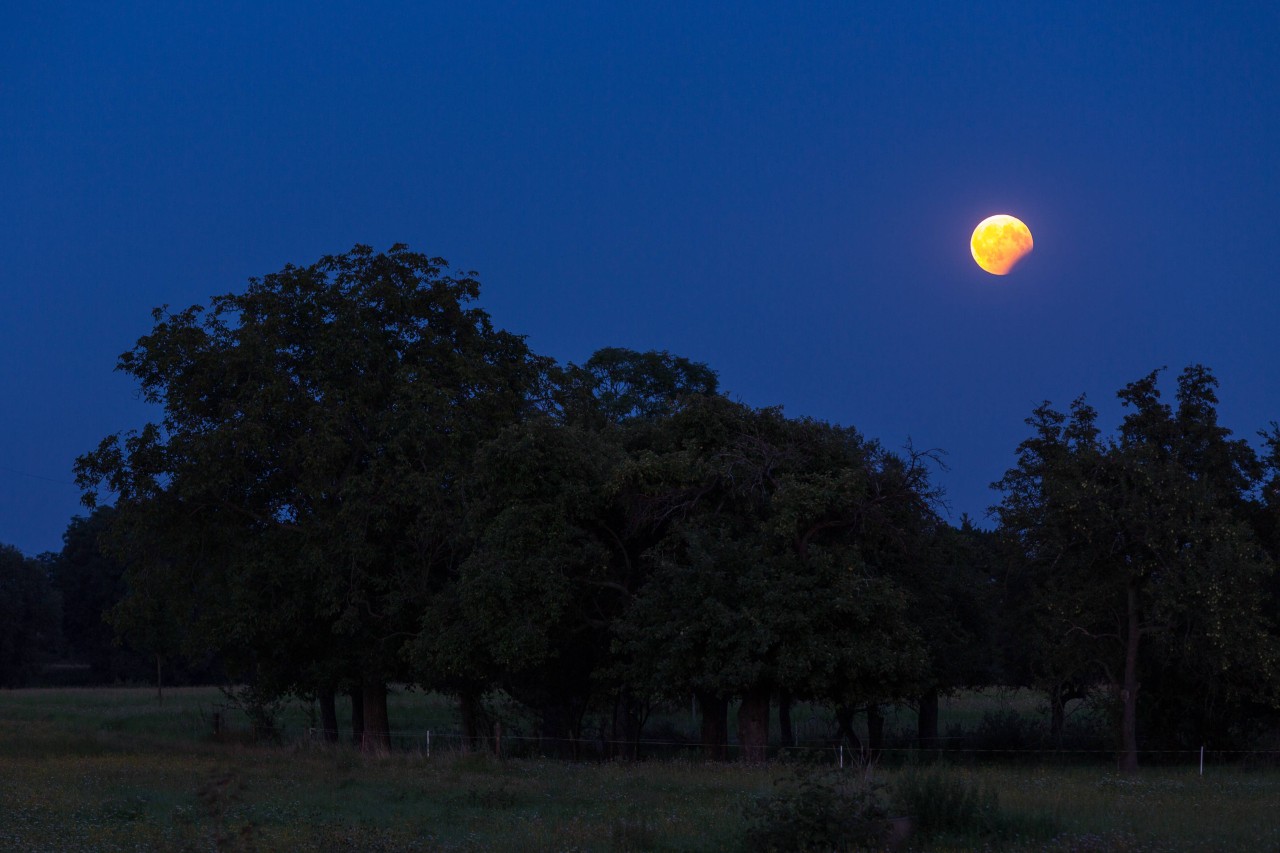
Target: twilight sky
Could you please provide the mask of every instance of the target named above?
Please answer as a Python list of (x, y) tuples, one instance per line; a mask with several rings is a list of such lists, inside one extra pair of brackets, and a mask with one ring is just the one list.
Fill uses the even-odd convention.
[[(1088, 394), (1110, 427), (1119, 418), (1113, 392), (1156, 367), (1206, 363), (1218, 374), (1224, 423), (1246, 437), (1280, 417), (1280, 50), (1280, 7), (1273, 2), (951, 3), (224, 2), (215, 4), (50, 2), (7, 7), (0, 51), (0, 541), (31, 553), (58, 549), (68, 519), (81, 511), (70, 465), (105, 436), (154, 418), (113, 364), (148, 329), (154, 305), (186, 306), (244, 286), (247, 279), (366, 243), (383, 250), (396, 241), (478, 272), (493, 320), (561, 361), (582, 361), (603, 345), (665, 350), (709, 363), (735, 399), (854, 426), (888, 445), (944, 448), (951, 520), (985, 514), (1036, 404)], [(979, 220), (998, 211), (1020, 216), (1035, 234), (1036, 250), (1006, 278), (986, 275), (969, 258), (968, 237)]]

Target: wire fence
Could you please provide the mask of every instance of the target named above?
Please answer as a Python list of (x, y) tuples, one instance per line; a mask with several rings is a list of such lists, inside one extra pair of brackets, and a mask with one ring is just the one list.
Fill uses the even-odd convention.
[[(530, 733), (522, 727), (499, 724), (472, 736), (456, 729), (397, 729), (386, 734), (392, 752), (427, 757), (467, 753), (485, 753), (507, 758), (554, 759), (576, 761), (635, 760), (718, 761), (759, 761), (760, 750), (746, 748), (734, 738), (719, 744), (707, 743), (668, 724), (659, 724), (657, 736), (614, 738), (605, 725), (588, 729), (579, 738)], [(941, 736), (923, 743), (898, 731), (877, 748), (840, 738), (832, 721), (814, 717), (792, 723), (792, 743), (784, 744), (775, 729), (764, 753), (765, 761), (803, 761), (853, 767), (875, 764), (893, 766), (933, 762), (960, 764), (1081, 765), (1102, 766), (1116, 762), (1118, 750), (1108, 737), (1098, 736), (1091, 745), (1077, 737), (1071, 746), (1034, 744), (991, 745), (971, 733)], [(299, 743), (314, 748), (363, 747), (348, 725), (341, 731), (327, 731), (315, 724), (259, 729), (234, 705), (217, 705), (212, 716), (203, 717), (216, 739), (243, 742)], [(1207, 745), (1196, 748), (1167, 749), (1145, 748), (1138, 750), (1139, 763), (1147, 766), (1190, 767), (1203, 771), (1214, 768), (1280, 769), (1280, 749), (1219, 749)]]
[[(741, 743), (712, 744), (690, 739), (675, 740), (654, 738), (620, 739), (601, 737), (575, 738), (496, 732), (472, 736), (456, 731), (397, 731), (388, 733), (392, 751), (428, 757), (442, 754), (487, 753), (510, 758), (539, 758), (581, 760), (607, 760), (611, 759), (703, 761), (714, 754), (730, 761), (741, 760), (745, 752)], [(957, 763), (1078, 764), (1097, 765), (1113, 761), (1119, 752), (1113, 747), (1056, 749), (1043, 747), (966, 747), (960, 738), (938, 738), (949, 742), (927, 747), (915, 746), (857, 747), (844, 742), (799, 742), (794, 745), (770, 744), (766, 751), (767, 760), (799, 760), (853, 767), (874, 763), (892, 766), (932, 761)], [(1139, 749), (1139, 762), (1149, 766), (1178, 766), (1198, 768), (1200, 772), (1217, 767), (1280, 768), (1280, 749)], [(309, 727), (304, 739), (314, 746), (336, 746), (345, 743), (339, 734)], [(346, 746), (360, 746), (348, 738)]]

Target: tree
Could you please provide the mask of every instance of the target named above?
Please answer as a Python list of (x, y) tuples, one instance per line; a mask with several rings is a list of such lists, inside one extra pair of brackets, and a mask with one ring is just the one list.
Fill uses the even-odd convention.
[[(472, 306), (480, 286), (472, 275), (450, 276), (445, 262), (396, 246), (381, 254), (366, 246), (250, 281), (245, 293), (214, 297), (207, 311), (198, 305), (174, 314), (158, 308), (153, 331), (121, 357), (117, 368), (139, 380), (145, 400), (162, 407), (163, 420), (130, 434), (109, 437), (77, 462), (77, 476), (91, 506), (101, 489), (117, 494), (115, 528), (148, 545), (150, 564), (155, 582), (134, 585), (143, 599), (180, 582), (200, 611), (189, 625), (203, 643), (225, 648), (239, 666), (264, 672), (283, 689), (282, 672), (349, 682), (363, 695), (364, 739), (369, 748), (389, 747), (385, 683), (404, 674), (403, 640), (418, 630), (418, 620), (440, 574), (460, 556), (453, 550), (465, 495), (467, 466), (477, 446), (527, 409), (546, 364), (529, 352), (522, 338), (493, 328), (486, 313)], [(132, 547), (119, 534), (112, 539), (122, 552)]]
[(966, 515), (958, 528), (939, 523), (932, 526), (932, 535), (919, 538), (913, 558), (899, 566), (894, 576), (909, 593), (910, 619), (926, 642), (929, 664), (924, 690), (917, 698), (917, 744), (925, 749), (938, 743), (938, 712), (940, 696), (962, 689), (1010, 682), (1000, 681), (997, 642), (999, 603), (999, 557), (995, 534), (975, 527)]
[(592, 677), (607, 647), (607, 625), (619, 598), (610, 569), (612, 546), (602, 528), (607, 484), (623, 453), (619, 444), (603, 434), (536, 417), (506, 429), (478, 451), (470, 486), (469, 516), (475, 527), (476, 540), (450, 580), (421, 617), (421, 630), (411, 646), (416, 678), (424, 685), (457, 693), (462, 698), (464, 724), (470, 737), (477, 735), (474, 711), (480, 693), (497, 686), (541, 715), (543, 735), (576, 742), (595, 685)]
[(723, 399), (711, 398), (690, 405), (670, 421), (668, 448), (637, 459), (632, 474), (653, 513), (674, 519), (661, 540), (644, 554), (652, 573), (618, 628), (619, 645), (631, 663), (635, 678), (667, 698), (695, 695), (702, 710), (703, 741), (711, 757), (725, 756), (728, 700), (740, 696), (739, 737), (748, 760), (764, 759), (771, 696), (779, 691), (834, 704), (904, 695), (923, 667), (920, 639), (906, 619), (906, 594), (886, 575), (896, 548), (911, 537), (909, 530), (888, 527), (918, 499), (907, 465), (854, 432), (813, 421), (785, 419), (777, 409), (753, 410)]
[(25, 557), (19, 550), (11, 546), (0, 546), (0, 686), (11, 687), (25, 686), (56, 654), (61, 641), (59, 629), (60, 617), (60, 602), (50, 582), (46, 560)]
[(582, 366), (571, 365), (564, 372), (556, 392), (569, 423), (585, 422), (596, 428), (609, 424), (616, 425), (655, 420), (675, 414), (689, 398), (714, 396), (718, 389), (718, 379), (714, 371), (706, 365), (665, 351), (636, 351), (624, 348), (610, 347), (599, 350)]
[(1161, 401), (1157, 371), (1126, 386), (1117, 394), (1128, 411), (1115, 438), (1104, 441), (1096, 424), (1096, 412), (1081, 399), (1073, 405), (1070, 418), (1042, 404), (1028, 421), (1036, 433), (1019, 447), (1019, 463), (995, 485), (1005, 493), (998, 511), (1002, 529), (1018, 543), (1029, 571), (1035, 576), (1049, 642), (1065, 643), (1072, 651), (1055, 659), (1079, 664), (1086, 649), (1114, 688), (1119, 706), (1120, 767), (1128, 772), (1138, 769), (1138, 701), (1144, 672), (1159, 666), (1150, 653), (1177, 655), (1180, 665), (1229, 693), (1274, 690), (1276, 653), (1261, 606), (1261, 592), (1272, 567), (1245, 520), (1244, 507), (1262, 472), (1254, 452), (1217, 423), (1215, 380), (1206, 368), (1192, 365), (1179, 374), (1176, 410)]
[(468, 491), (468, 552), (422, 619), (423, 629), (412, 645), (416, 676), (422, 684), (458, 693), (467, 735), (478, 734), (478, 698), (485, 690), (498, 686), (538, 715), (543, 735), (576, 750), (586, 714), (594, 709), (611, 718), (613, 749), (634, 755), (647, 703), (622, 676), (609, 642), (611, 629), (645, 580), (640, 554), (659, 538), (664, 519), (652, 517), (625, 480), (632, 460), (647, 454), (668, 419), (692, 401), (715, 393), (715, 375), (709, 368), (671, 354), (610, 348), (597, 353), (583, 365), (553, 371), (548, 395), (555, 403), (508, 427), (478, 449)]

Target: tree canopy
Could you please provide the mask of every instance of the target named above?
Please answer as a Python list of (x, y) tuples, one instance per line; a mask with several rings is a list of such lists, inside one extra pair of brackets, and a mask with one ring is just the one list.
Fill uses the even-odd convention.
[[(1202, 695), (1198, 736), (1203, 737), (1215, 702), (1250, 699), (1275, 690), (1276, 648), (1269, 615), (1264, 612), (1265, 584), (1274, 569), (1243, 512), (1264, 471), (1254, 451), (1217, 422), (1216, 381), (1206, 367), (1190, 366), (1177, 377), (1176, 408), (1161, 401), (1157, 371), (1129, 384), (1117, 394), (1127, 411), (1116, 437), (1103, 439), (1095, 410), (1079, 398), (1067, 416), (1044, 404), (1028, 420), (1035, 433), (1019, 447), (1019, 462), (997, 485), (1005, 494), (998, 511), (1002, 529), (1018, 543), (1030, 574), (1037, 631), (1046, 634), (1052, 680), (1088, 677), (1084, 671), (1095, 666), (1116, 692), (1122, 768), (1137, 769), (1139, 694), (1148, 676), (1178, 670)], [(1173, 701), (1175, 695), (1151, 693), (1151, 704)]]

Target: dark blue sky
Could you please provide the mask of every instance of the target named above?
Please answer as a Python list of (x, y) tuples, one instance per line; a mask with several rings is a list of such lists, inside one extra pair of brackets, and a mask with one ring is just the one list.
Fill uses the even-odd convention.
[[(367, 243), (383, 249), (398, 241), (480, 273), (483, 304), (498, 323), (559, 360), (583, 361), (600, 346), (663, 349), (709, 363), (735, 398), (858, 427), (890, 446), (943, 447), (951, 470), (938, 474), (954, 512), (980, 515), (998, 497), (986, 487), (1011, 464), (1032, 407), (1087, 392), (1114, 424), (1113, 391), (1156, 367), (1206, 363), (1219, 375), (1225, 424), (1248, 436), (1280, 416), (1275, 325), (1280, 312), (1280, 8), (1274, 3), (455, 3), (161, 3), (46, 3), (7, 7), (0, 42), (0, 537), (30, 553), (57, 549), (67, 520), (79, 510), (70, 464), (109, 433), (138, 426), (151, 415), (113, 364), (149, 327), (152, 306), (182, 307), (243, 286), (248, 278)], [(989, 277), (970, 260), (967, 237), (982, 217), (1012, 212), (1031, 226), (1037, 248), (1009, 277)]]

